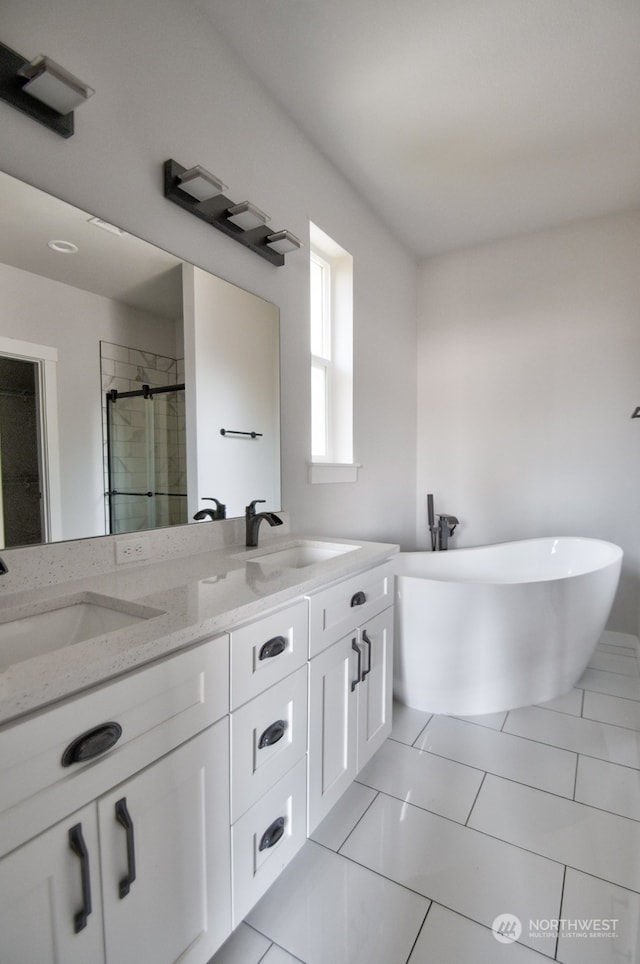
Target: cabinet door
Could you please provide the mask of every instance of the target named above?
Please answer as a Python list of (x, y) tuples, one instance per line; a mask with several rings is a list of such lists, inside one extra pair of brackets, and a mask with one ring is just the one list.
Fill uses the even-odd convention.
[(144, 960), (164, 964), (207, 960), (230, 933), (230, 876), (228, 719), (224, 719), (98, 800), (98, 815), (101, 843), (106, 955), (108, 963), (127, 964)]
[(368, 622), (359, 630), (359, 643), (363, 653), (362, 683), (357, 686), (358, 702), (358, 728), (357, 771), (358, 773), (391, 732), (392, 716), (393, 652), (393, 608), (389, 608)]
[[(32, 840), (0, 861), (0, 960), (5, 964), (89, 964), (100, 964), (104, 959), (103, 933), (99, 876), (98, 836), (95, 806), (91, 804)], [(69, 831), (75, 828), (73, 838), (75, 850), (71, 846)]]
[(358, 668), (362, 666), (362, 656), (357, 644), (357, 636), (355, 632), (336, 643), (309, 663), (309, 755), (308, 832), (311, 833), (337, 801), (356, 775), (357, 704)]

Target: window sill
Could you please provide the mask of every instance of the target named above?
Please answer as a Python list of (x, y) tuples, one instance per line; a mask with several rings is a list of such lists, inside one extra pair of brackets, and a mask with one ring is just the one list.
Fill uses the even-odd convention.
[(358, 481), (358, 469), (362, 466), (358, 463), (334, 463), (317, 462), (308, 464), (308, 479), (310, 483), (315, 484), (344, 483), (353, 483)]

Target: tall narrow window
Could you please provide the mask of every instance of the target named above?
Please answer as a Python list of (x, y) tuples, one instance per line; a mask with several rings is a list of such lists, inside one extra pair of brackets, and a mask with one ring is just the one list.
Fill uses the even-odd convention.
[(330, 447), (329, 427), (331, 419), (331, 369), (332, 363), (331, 338), (331, 265), (312, 250), (310, 257), (310, 284), (311, 302), (310, 306), (311, 330), (312, 448), (312, 460), (324, 460), (329, 457)]
[[(314, 224), (310, 224), (310, 295), (311, 387), (311, 443), (312, 467), (333, 467), (331, 472), (312, 472), (312, 481), (355, 481), (353, 470), (353, 259), (348, 253)], [(346, 475), (339, 470), (347, 467), (351, 471)]]

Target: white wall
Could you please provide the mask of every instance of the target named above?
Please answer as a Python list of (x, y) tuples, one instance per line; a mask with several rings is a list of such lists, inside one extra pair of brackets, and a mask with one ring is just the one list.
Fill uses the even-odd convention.
[[(395, 238), (373, 217), (356, 192), (306, 140), (231, 55), (202, 13), (187, 0), (113, 0), (102, 4), (76, 0), (2, 0), (2, 41), (28, 58), (44, 51), (97, 89), (94, 98), (76, 113), (76, 134), (67, 142), (0, 102), (2, 169), (104, 218), (278, 305), (281, 319), (283, 504), (291, 513), (292, 527), (311, 532), (385, 539), (412, 545), (415, 534), (415, 264)], [(309, 486), (307, 479), (310, 416), (307, 251), (288, 256), (286, 267), (276, 268), (165, 200), (162, 194), (162, 164), (169, 156), (185, 166), (202, 164), (224, 179), (234, 200), (249, 199), (272, 215), (273, 228), (286, 227), (306, 239), (310, 218), (354, 256), (354, 452), (363, 467), (358, 484)]]
[[(257, 511), (272, 511), (281, 509), (279, 359), (278, 310), (276, 306), (191, 265), (183, 265), (187, 443), (188, 517), (205, 508), (213, 509), (215, 505), (202, 499), (218, 498), (225, 505), (228, 517), (240, 517), (251, 500), (259, 498), (265, 502)], [(254, 439), (234, 435), (233, 431), (261, 433)], [(222, 427), (233, 432), (225, 437), (220, 434)]]
[(433, 491), (437, 511), (455, 514), (462, 520), (453, 542), (460, 547), (549, 534), (585, 535), (614, 541), (624, 549), (623, 574), (609, 628), (636, 634), (640, 577), (640, 421), (629, 418), (640, 401), (640, 213), (599, 219), (437, 258), (423, 265), (419, 284), (417, 521), (420, 544), (426, 546), (426, 494)]
[(102, 412), (100, 359), (100, 339), (171, 356), (175, 350), (175, 325), (168, 320), (156, 317), (123, 304), (16, 268), (0, 264), (0, 334), (58, 349), (57, 385), (60, 455), (62, 536), (65, 540), (103, 534), (105, 529)]

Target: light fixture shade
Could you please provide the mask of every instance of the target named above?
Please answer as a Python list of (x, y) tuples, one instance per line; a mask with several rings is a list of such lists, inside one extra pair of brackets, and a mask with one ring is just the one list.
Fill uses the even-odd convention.
[(302, 242), (292, 233), (287, 230), (282, 230), (273, 234), (267, 236), (266, 243), (274, 250), (282, 254), (284, 254), (300, 248), (303, 246)]
[(216, 196), (226, 189), (226, 185), (218, 178), (207, 170), (200, 166), (195, 166), (181, 173), (178, 178), (180, 189), (184, 191), (200, 201), (204, 201)]
[(43, 54), (19, 70), (19, 76), (26, 77), (27, 81), (22, 90), (44, 103), (62, 115), (68, 114), (79, 106), (95, 93), (94, 89), (85, 84), (72, 74)]
[(243, 230), (247, 231), (264, 225), (271, 218), (254, 205), (248, 201), (244, 201), (229, 208), (227, 212), (227, 219)]

